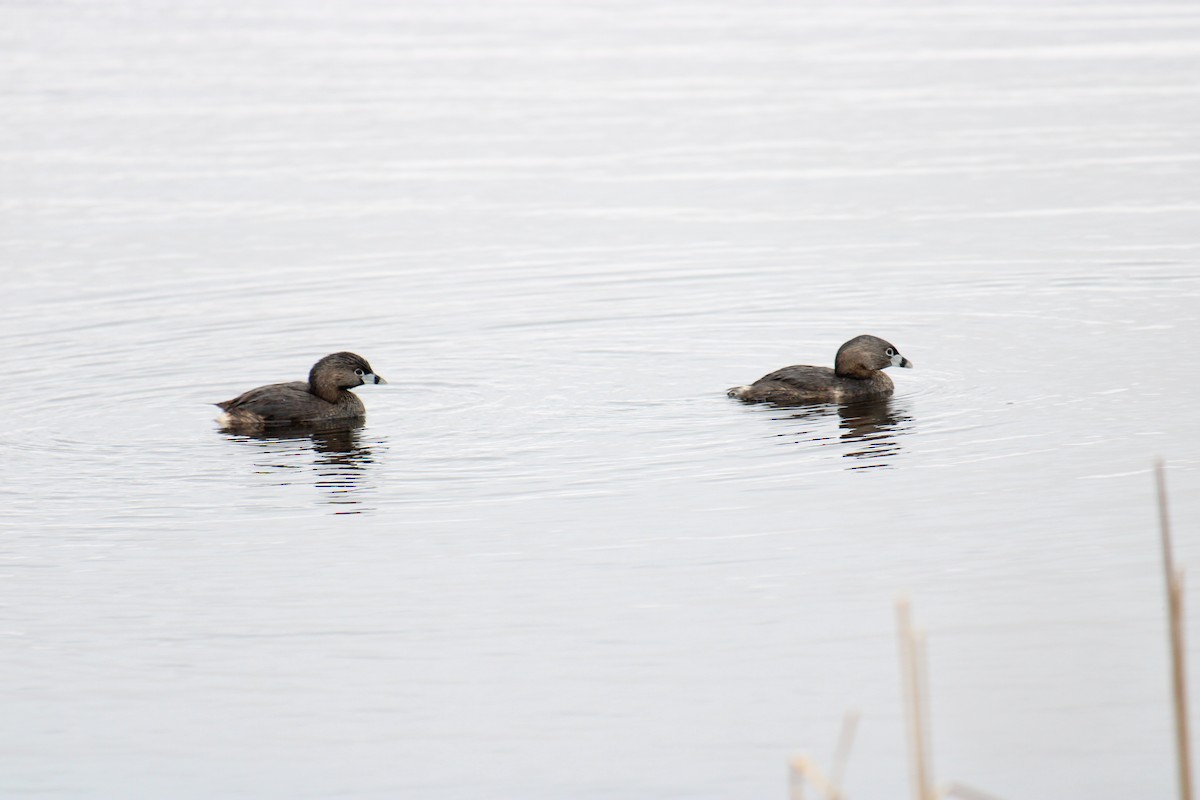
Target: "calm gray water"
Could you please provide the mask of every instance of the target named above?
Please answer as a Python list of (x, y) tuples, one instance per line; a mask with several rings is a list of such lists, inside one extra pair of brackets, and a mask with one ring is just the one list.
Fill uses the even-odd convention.
[[(897, 798), (909, 791), (892, 602), (907, 592), (929, 637), (935, 772), (1010, 799), (1168, 797), (1174, 789), (1163, 598), (1150, 463), (1167, 459), (1180, 565), (1200, 577), (1200, 377), (1200, 9), (1193, 2), (920, 4), (741, 2), (484, 3), (107, 1), (0, 3), (1, 404), (0, 794), (7, 798), (783, 798), (786, 759), (804, 752), (827, 764), (844, 710), (863, 712), (846, 786), (854, 798)], [(318, 356), (344, 348), (363, 354), (390, 385), (362, 388), (367, 424), (343, 435), (249, 438), (219, 433), (210, 404), (261, 383), (302, 378)], [(723, 390), (790, 363), (828, 364), (841, 341), (865, 331), (893, 340), (917, 367), (895, 373), (896, 397), (867, 416), (832, 407), (794, 411), (737, 405)], [(1200, 688), (1200, 630), (1191, 625), (1192, 686)]]

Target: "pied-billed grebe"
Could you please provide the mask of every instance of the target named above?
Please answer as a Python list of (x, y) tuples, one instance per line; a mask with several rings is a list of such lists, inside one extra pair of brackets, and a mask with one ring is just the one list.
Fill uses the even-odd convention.
[(267, 385), (252, 389), (230, 400), (214, 404), (224, 411), (218, 422), (227, 427), (257, 427), (348, 420), (364, 416), (365, 408), (361, 400), (348, 389), (367, 383), (384, 384), (385, 380), (376, 374), (366, 360), (354, 353), (338, 352), (321, 359), (311, 368), (307, 382), (299, 381)]
[(880, 370), (890, 366), (912, 368), (913, 364), (888, 342), (872, 335), (860, 335), (843, 344), (837, 353), (834, 368), (802, 365), (789, 366), (766, 375), (750, 385), (728, 389), (728, 396), (751, 402), (769, 402), (783, 405), (828, 402), (852, 402), (889, 397), (893, 391), (893, 381)]

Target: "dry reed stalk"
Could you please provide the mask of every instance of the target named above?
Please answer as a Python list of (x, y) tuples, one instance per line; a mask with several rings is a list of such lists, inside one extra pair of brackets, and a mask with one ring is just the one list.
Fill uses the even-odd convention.
[(960, 798), (960, 800), (999, 800), (998, 797), (966, 785), (960, 783), (954, 782), (949, 784), (943, 789), (942, 796), (947, 798), (951, 797)]
[(852, 709), (845, 714), (831, 765), (830, 776), (830, 783), (836, 793), (834, 798), (839, 798), (843, 796), (840, 789), (860, 715), (857, 709)]
[(914, 800), (936, 800), (937, 794), (933, 788), (928, 717), (925, 701), (927, 682), (925, 675), (925, 642), (923, 633), (916, 631), (912, 624), (910, 603), (906, 597), (902, 597), (896, 602), (902, 678), (909, 735), (909, 748)]
[[(995, 796), (958, 782), (950, 783), (940, 792), (933, 786), (931, 732), (927, 699), (928, 689), (925, 633), (913, 627), (910, 601), (902, 595), (896, 602), (900, 656), (914, 794), (914, 800), (941, 800), (945, 798), (958, 798), (962, 800), (999, 800)], [(789, 761), (789, 800), (804, 800), (804, 783), (809, 783), (826, 800), (845, 800), (840, 785), (859, 717), (858, 710), (850, 710), (845, 716), (834, 755), (832, 772), (827, 777), (814, 762), (801, 755)]]
[(789, 765), (790, 800), (803, 800), (803, 790), (805, 780), (826, 800), (844, 800), (845, 795), (840, 787), (841, 776), (844, 772), (859, 714), (855, 709), (845, 715), (835, 752), (832, 771), (829, 776), (825, 775), (815, 762), (803, 756), (795, 757)]
[(1172, 672), (1172, 679), (1179, 788), (1181, 800), (1192, 800), (1193, 795), (1190, 756), (1190, 747), (1187, 712), (1188, 708), (1183, 625), (1184, 604), (1183, 571), (1174, 567), (1163, 461), (1159, 459), (1156, 463), (1156, 478), (1163, 560), (1167, 591)]
[(804, 782), (810, 783), (819, 794), (826, 800), (835, 800), (841, 796), (840, 792), (832, 785), (817, 765), (807, 757), (798, 756), (789, 763), (790, 789), (789, 795), (791, 800), (804, 800)]

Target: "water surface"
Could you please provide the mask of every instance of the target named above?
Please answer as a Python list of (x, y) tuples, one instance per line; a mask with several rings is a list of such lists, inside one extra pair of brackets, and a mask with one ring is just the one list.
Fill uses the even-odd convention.
[[(1173, 791), (1164, 612), (1150, 461), (1167, 459), (1181, 566), (1200, 569), (1195, 350), (1199, 335), (1200, 13), (1190, 3), (926, 6), (665, 3), (253, 3), (9, 3), (0, 8), (0, 134), (3, 382), (0, 745), (4, 797), (783, 797), (785, 759), (803, 752), (827, 762), (844, 710), (863, 712), (846, 788), (856, 798), (893, 798), (908, 789), (892, 601), (907, 591), (929, 636), (936, 774), (1012, 798), (1167, 796)], [(246, 437), (218, 432), (212, 403), (264, 382), (300, 379), (319, 356), (344, 348), (363, 354), (390, 384), (359, 389), (370, 414), (355, 430)], [(888, 338), (916, 363), (884, 404), (785, 410), (736, 404), (723, 391), (790, 363), (829, 364), (840, 342), (865, 331)]]

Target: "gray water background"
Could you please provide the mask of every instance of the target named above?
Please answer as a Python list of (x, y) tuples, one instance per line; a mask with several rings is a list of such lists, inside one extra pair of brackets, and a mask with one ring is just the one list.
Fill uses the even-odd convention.
[[(907, 592), (928, 635), (935, 772), (1009, 798), (1168, 797), (1173, 789), (1163, 596), (1150, 462), (1167, 459), (1180, 566), (1200, 575), (1197, 354), (1200, 349), (1200, 8), (1194, 2), (916, 4), (743, 2), (142, 2), (0, 4), (0, 340), (3, 344), (0, 445), (0, 793), (2, 797), (782, 798), (786, 759), (805, 752), (827, 765), (843, 712), (863, 712), (846, 784), (853, 798), (899, 798), (909, 790), (892, 603)], [(343, 348), (364, 354), (389, 385), (362, 388), (367, 424), (342, 436), (242, 437), (219, 433), (210, 404), (261, 383), (302, 378), (316, 357)], [(895, 372), (896, 397), (866, 418), (828, 406), (801, 413), (735, 404), (723, 390), (789, 363), (829, 364), (840, 342), (865, 331), (889, 338), (917, 367)], [(1190, 625), (1194, 686), (1200, 637)]]

